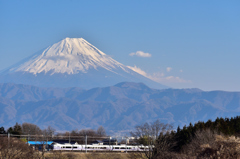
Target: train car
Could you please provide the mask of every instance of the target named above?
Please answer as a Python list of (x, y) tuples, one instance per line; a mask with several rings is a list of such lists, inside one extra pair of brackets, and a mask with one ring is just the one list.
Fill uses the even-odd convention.
[(83, 150), (92, 151), (111, 151), (111, 146), (107, 145), (103, 145), (94, 144), (90, 145), (87, 145), (87, 148), (86, 145), (81, 145), (83, 146)]
[(149, 148), (148, 146), (138, 145), (134, 146), (130, 145), (124, 145), (126, 144), (120, 145), (100, 145), (96, 144), (88, 145), (70, 144), (66, 143), (65, 144), (53, 143), (53, 145), (52, 145), (54, 152), (55, 150), (57, 151), (61, 150), (62, 151), (94, 151), (92, 152), (101, 151), (108, 151), (123, 152), (130, 151), (128, 152), (135, 151), (145, 151), (149, 150)]
[(70, 151), (81, 151), (83, 149), (82, 145), (76, 144), (71, 145), (73, 144), (60, 144), (56, 143), (54, 144), (53, 145), (53, 150), (57, 150)]

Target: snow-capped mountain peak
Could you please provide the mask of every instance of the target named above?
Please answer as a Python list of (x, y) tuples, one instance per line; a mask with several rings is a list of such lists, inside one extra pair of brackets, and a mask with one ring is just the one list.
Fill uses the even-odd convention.
[(36, 53), (32, 57), (25, 59), (17, 64), (7, 69), (0, 73), (0, 83), (9, 83), (7, 82), (22, 84), (28, 84), (37, 86), (42, 87), (79, 87), (89, 89), (95, 87), (101, 87), (106, 86), (113, 85), (117, 83), (126, 81), (131, 82), (140, 82), (144, 83), (153, 88), (167, 88), (167, 87), (155, 82), (148, 78), (140, 74), (130, 67), (124, 65), (113, 59), (82, 38), (66, 38), (50, 46), (43, 51)]
[(90, 68), (96, 69), (99, 67), (101, 67), (111, 71), (116, 68), (119, 67), (123, 68), (124, 66), (120, 63), (114, 60), (110, 57), (82, 38), (65, 38), (59, 42), (54, 44), (46, 49), (39, 55), (34, 56), (28, 61), (22, 64), (18, 67), (11, 69), (11, 71), (17, 72), (21, 71), (35, 74), (42, 73), (49, 73), (53, 74), (56, 73), (60, 73), (75, 74), (81, 72), (86, 73)]

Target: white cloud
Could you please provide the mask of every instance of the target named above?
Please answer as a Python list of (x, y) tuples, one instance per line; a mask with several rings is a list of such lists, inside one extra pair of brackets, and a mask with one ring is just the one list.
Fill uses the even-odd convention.
[(166, 70), (168, 72), (169, 72), (173, 69), (171, 67), (167, 67)]
[(145, 57), (149, 57), (153, 56), (149, 53), (145, 53), (142, 51), (139, 51), (131, 53), (128, 55), (133, 56)]
[(184, 70), (180, 70), (181, 74), (183, 71)]
[(191, 83), (191, 82), (190, 80), (186, 80), (181, 78), (177, 76), (166, 76), (162, 73), (158, 72), (157, 73), (153, 73), (153, 74), (148, 76), (148, 78), (149, 78), (155, 81), (155, 82), (167, 84), (168, 83)]
[(167, 82), (174, 83), (191, 83), (191, 81), (189, 80), (185, 80), (181, 78), (176, 76), (177, 77), (173, 76), (168, 76), (166, 77), (165, 77), (167, 81)]
[(148, 74), (148, 73), (144, 71), (140, 68), (136, 66), (132, 67), (133, 66), (127, 66), (127, 67), (140, 74), (156, 82), (164, 84), (177, 83), (191, 83), (191, 81), (190, 80), (186, 80), (181, 78), (177, 76), (165, 76), (165, 74), (161, 72), (157, 72), (152, 74)]
[(133, 66), (127, 66), (127, 67), (140, 74), (146, 77), (147, 77), (147, 73), (136, 66), (132, 67)]

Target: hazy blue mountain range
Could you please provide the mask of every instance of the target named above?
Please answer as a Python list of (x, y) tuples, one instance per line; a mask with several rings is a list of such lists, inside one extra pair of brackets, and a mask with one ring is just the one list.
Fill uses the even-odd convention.
[(201, 120), (215, 119), (217, 117), (228, 117), (235, 116), (240, 114), (240, 92), (235, 92), (213, 91), (207, 92), (197, 89), (161, 89), (163, 90), (152, 89), (142, 83), (123, 82), (113, 86), (105, 87), (100, 87), (87, 90), (79, 88), (42, 88), (33, 86), (18, 84), (0, 84), (0, 126), (8, 127), (13, 125), (17, 122), (30, 122), (43, 127), (50, 125), (54, 127), (58, 130), (67, 130), (87, 128), (96, 128), (100, 125), (104, 126), (109, 132), (128, 131), (134, 128), (134, 126), (148, 121), (149, 122), (159, 119), (165, 122), (173, 123), (176, 128), (179, 124), (181, 126)]

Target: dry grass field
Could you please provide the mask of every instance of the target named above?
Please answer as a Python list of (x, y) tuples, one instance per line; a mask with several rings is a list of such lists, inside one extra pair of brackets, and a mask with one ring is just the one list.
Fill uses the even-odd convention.
[[(129, 159), (133, 158), (134, 155), (131, 153), (106, 153), (90, 152), (86, 153), (74, 152), (61, 152), (63, 153), (57, 152), (53, 152), (55, 153), (46, 153), (45, 155), (46, 159), (51, 158), (60, 159)], [(136, 159), (135, 156), (134, 158)]]

